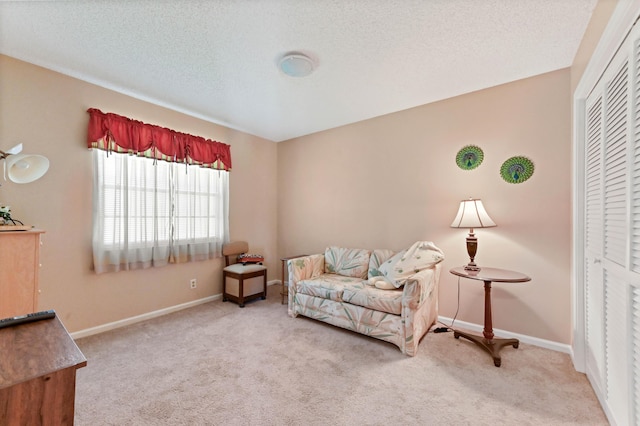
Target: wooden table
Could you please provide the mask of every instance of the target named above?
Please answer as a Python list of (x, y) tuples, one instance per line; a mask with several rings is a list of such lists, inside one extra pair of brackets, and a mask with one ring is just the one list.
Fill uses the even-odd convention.
[(86, 366), (87, 361), (59, 319), (55, 318), (17, 325), (0, 329), (0, 425), (72, 425), (74, 421), (75, 381), (77, 369)]
[(464, 270), (464, 266), (450, 269), (450, 273), (461, 277), (475, 280), (484, 281), (485, 297), (484, 328), (482, 337), (464, 332), (454, 330), (454, 338), (463, 337), (473, 342), (488, 352), (493, 357), (495, 367), (500, 367), (501, 363), (501, 359), (499, 355), (500, 350), (505, 346), (512, 345), (514, 349), (519, 347), (519, 340), (512, 338), (508, 339), (494, 338), (492, 323), (491, 296), (491, 282), (510, 283), (518, 283), (530, 281), (531, 278), (521, 273), (513, 271), (495, 268), (486, 268), (484, 267), (477, 271)]
[(287, 263), (289, 260), (301, 257), (308, 256), (305, 254), (299, 254), (301, 255), (297, 255), (286, 257), (281, 258), (282, 264), (282, 279), (281, 283), (282, 287), (281, 296), (281, 304), (284, 304), (284, 299), (286, 298), (284, 297), (288, 295), (287, 287), (289, 286), (285, 286), (285, 272), (286, 268), (285, 267)]

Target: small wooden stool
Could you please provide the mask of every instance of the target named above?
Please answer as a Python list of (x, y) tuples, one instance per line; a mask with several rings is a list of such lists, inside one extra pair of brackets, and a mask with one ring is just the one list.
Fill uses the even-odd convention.
[[(239, 307), (243, 308), (245, 301), (253, 300), (257, 298), (266, 299), (267, 291), (267, 268), (260, 264), (246, 263), (248, 264), (236, 263), (237, 255), (247, 253), (248, 251), (248, 243), (244, 241), (238, 241), (224, 244), (222, 249), (222, 253), (225, 258), (225, 263), (226, 267), (223, 270), (223, 302), (230, 300), (239, 304)], [(256, 287), (255, 283), (251, 284), (245, 289), (245, 281), (263, 276), (262, 288), (256, 292)], [(227, 286), (227, 278), (237, 280), (237, 285)], [(229, 259), (233, 257), (233, 262)]]

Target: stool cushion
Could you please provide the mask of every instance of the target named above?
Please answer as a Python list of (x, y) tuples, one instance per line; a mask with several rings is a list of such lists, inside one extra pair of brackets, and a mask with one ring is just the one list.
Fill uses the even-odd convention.
[(235, 264), (231, 265), (224, 268), (223, 271), (239, 274), (255, 272), (259, 271), (264, 270), (266, 271), (266, 267), (262, 265), (252, 264), (248, 264), (244, 265), (240, 263)]

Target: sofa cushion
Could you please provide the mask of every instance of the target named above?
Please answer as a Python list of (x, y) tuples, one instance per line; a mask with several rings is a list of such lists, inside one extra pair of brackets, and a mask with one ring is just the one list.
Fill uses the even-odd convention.
[(402, 310), (402, 297), (403, 293), (402, 289), (385, 290), (377, 288), (373, 286), (364, 285), (345, 287), (343, 293), (343, 301), (351, 304), (360, 306), (374, 310), (396, 315), (400, 315)]
[(325, 272), (328, 273), (341, 275), (349, 277), (354, 277), (366, 279), (369, 265), (370, 251), (365, 249), (355, 249), (336, 247), (328, 247), (325, 251)]
[(397, 287), (403, 286), (409, 277), (425, 269), (433, 267), (444, 259), (444, 253), (430, 241), (418, 241), (405, 251), (399, 253), (380, 266), (379, 270), (386, 279)]
[(306, 280), (302, 280), (297, 283), (296, 291), (299, 293), (326, 299), (337, 301), (343, 301), (343, 292), (345, 288), (355, 285), (359, 285), (362, 286), (362, 279), (354, 277), (347, 277), (342, 275), (330, 274), (323, 274), (315, 278)]
[(382, 275), (379, 268), (383, 263), (393, 256), (395, 252), (393, 250), (385, 249), (376, 249), (371, 252), (369, 263), (368, 276), (369, 280), (374, 277)]

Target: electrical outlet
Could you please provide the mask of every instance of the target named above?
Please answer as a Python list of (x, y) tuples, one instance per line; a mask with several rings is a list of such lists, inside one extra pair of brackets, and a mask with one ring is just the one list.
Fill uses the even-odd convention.
[(195, 278), (190, 280), (190, 287), (191, 289), (195, 289), (197, 286), (197, 281)]

